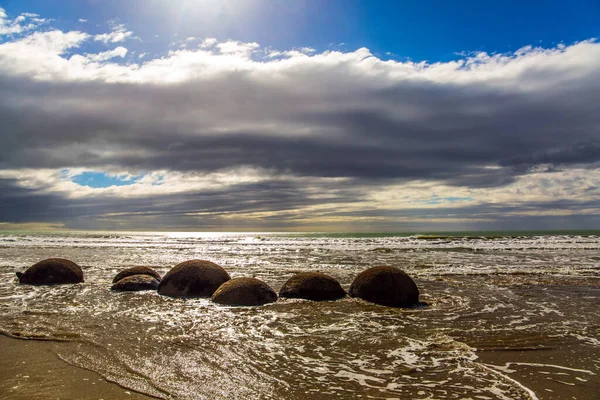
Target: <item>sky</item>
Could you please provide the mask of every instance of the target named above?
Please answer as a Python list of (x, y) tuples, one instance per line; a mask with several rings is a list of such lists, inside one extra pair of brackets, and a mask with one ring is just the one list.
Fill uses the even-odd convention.
[(17, 0), (0, 0), (0, 230), (66, 229), (172, 231), (428, 231), (600, 229), (600, 23), (599, 1), (482, 1), (234, 0)]

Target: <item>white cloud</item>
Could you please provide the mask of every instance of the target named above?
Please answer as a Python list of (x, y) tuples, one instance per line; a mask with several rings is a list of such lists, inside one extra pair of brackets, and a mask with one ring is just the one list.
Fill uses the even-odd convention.
[(27, 76), (33, 78), (43, 80), (61, 79), (59, 77), (70, 71), (77, 63), (63, 56), (69, 49), (76, 48), (88, 38), (88, 34), (74, 31), (65, 33), (57, 30), (45, 32), (36, 32), (24, 38), (11, 42), (0, 44), (0, 71), (7, 72), (7, 70), (18, 71), (17, 75)]
[(94, 38), (95, 41), (100, 41), (106, 44), (111, 43), (115, 43), (122, 42), (129, 38), (133, 35), (133, 32), (126, 29), (125, 25), (121, 24), (113, 25), (112, 32), (108, 33), (96, 35)]
[[(179, 82), (213, 74), (219, 74), (237, 70), (244, 70), (269, 77), (277, 77), (291, 81), (310, 72), (315, 77), (330, 74), (352, 80), (355, 89), (366, 83), (385, 86), (408, 81), (427, 81), (438, 84), (453, 84), (466, 85), (476, 83), (520, 90), (529, 90), (568, 81), (597, 67), (600, 59), (600, 44), (593, 41), (586, 41), (560, 48), (523, 48), (516, 54), (500, 54), (492, 55), (481, 53), (456, 61), (433, 63), (385, 60), (375, 57), (365, 48), (350, 52), (330, 51), (308, 54), (297, 50), (285, 51), (271, 51), (266, 55), (274, 60), (266, 62), (251, 59), (260, 47), (257, 43), (245, 43), (237, 41), (218, 42), (214, 39), (205, 39), (198, 50), (172, 50), (166, 57), (153, 59), (142, 66), (134, 65), (111, 68), (111, 74), (107, 74), (106, 68), (88, 69), (63, 56), (63, 43), (70, 43), (74, 39), (73, 47), (90, 37), (82, 32), (51, 31), (44, 33), (35, 33), (23, 39), (2, 44), (0, 50), (3, 59), (1, 68), (5, 74), (42, 76), (65, 79), (84, 79), (128, 82)], [(45, 62), (25, 66), (20, 62), (21, 54), (33, 49), (40, 54), (34, 55), (37, 60), (45, 58), (60, 62), (55, 63), (59, 70), (50, 71), (51, 63)], [(121, 24), (114, 32), (93, 39), (107, 42), (119, 42), (131, 35)], [(545, 72), (564, 71), (554, 76), (555, 80), (547, 80)], [(38, 43), (45, 38), (43, 47)]]
[(90, 60), (96, 62), (100, 62), (107, 61), (116, 57), (124, 58), (128, 51), (125, 47), (120, 46), (112, 50), (95, 54), (89, 54), (85, 56)]
[(218, 42), (217, 39), (213, 38), (207, 38), (202, 41), (202, 42), (199, 46), (199, 47), (204, 48), (209, 48), (213, 46)]
[(269, 58), (274, 58), (283, 56), (284, 54), (283, 52), (275, 50), (271, 50), (273, 51), (268, 51), (267, 56)]
[(8, 19), (8, 16), (4, 8), (0, 7), (0, 36), (5, 35), (15, 35), (31, 31), (47, 20), (39, 18), (39, 15), (31, 13), (22, 13), (13, 20)]
[(249, 59), (253, 53), (259, 49), (260, 47), (258, 43), (246, 43), (238, 41), (229, 40), (225, 42), (217, 43), (216, 46), (219, 50), (221, 54), (232, 55), (238, 58), (245, 59)]
[(316, 52), (316, 50), (312, 48), (308, 47), (302, 47), (302, 48), (286, 51), (282, 51), (267, 49), (265, 51), (267, 58), (288, 58), (297, 57), (308, 56)]
[(89, 21), (86, 19), (78, 19), (78, 22), (82, 23), (86, 23)]

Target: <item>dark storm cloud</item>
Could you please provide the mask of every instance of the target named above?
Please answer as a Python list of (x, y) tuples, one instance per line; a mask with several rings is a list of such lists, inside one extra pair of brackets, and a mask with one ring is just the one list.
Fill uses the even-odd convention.
[[(46, 194), (36, 190), (19, 187), (17, 180), (0, 179), (0, 221), (16, 223), (42, 222), (47, 223), (64, 223), (67, 228), (78, 229), (99, 229), (104, 226), (108, 229), (114, 229), (122, 224), (130, 229), (155, 229), (160, 226), (166, 229), (216, 229), (228, 223), (237, 228), (248, 228), (257, 227), (257, 223), (235, 215), (241, 213), (275, 213), (284, 212), (284, 221), (279, 222), (282, 227), (294, 219), (293, 211), (304, 207), (316, 205), (324, 206), (341, 202), (348, 205), (366, 200), (350, 185), (341, 185), (337, 188), (320, 187), (316, 184), (312, 189), (317, 192), (329, 194), (325, 197), (313, 198), (307, 193), (306, 186), (290, 181), (268, 181), (259, 183), (234, 185), (221, 190), (211, 190), (196, 192), (128, 198), (109, 196), (70, 198), (55, 194)], [(277, 226), (278, 222), (270, 220), (269, 216), (264, 216), (265, 220), (261, 227), (267, 228)]]
[[(396, 86), (385, 90), (362, 90), (353, 94), (355, 98), (342, 97), (334, 99), (312, 93), (307, 95), (305, 102), (314, 101), (318, 107), (303, 107), (302, 101), (243, 75), (215, 82), (193, 82), (171, 86), (93, 83), (43, 83), (25, 79), (0, 79), (1, 163), (2, 168), (53, 168), (118, 166), (123, 169), (209, 171), (238, 166), (255, 166), (303, 176), (342, 177), (373, 179), (434, 179), (467, 186), (504, 185), (524, 171), (520, 167), (542, 163), (577, 164), (600, 161), (599, 142), (600, 113), (594, 112), (593, 96), (600, 93), (600, 82), (585, 75), (565, 89), (561, 87), (523, 93), (503, 93), (477, 85), (456, 87), (451, 85)], [(488, 166), (502, 166), (502, 172), (490, 170)], [(413, 115), (404, 116), (405, 110), (416, 110)]]
[(66, 215), (58, 215), (53, 212), (57, 205), (64, 202), (59, 196), (54, 195), (42, 194), (35, 190), (20, 187), (14, 180), (4, 179), (0, 179), (0, 221), (6, 221), (16, 223), (36, 222), (41, 221), (58, 220)]

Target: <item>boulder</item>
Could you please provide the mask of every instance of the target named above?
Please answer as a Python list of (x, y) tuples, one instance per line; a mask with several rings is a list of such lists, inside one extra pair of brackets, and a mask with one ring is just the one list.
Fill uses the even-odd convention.
[(375, 252), (388, 253), (392, 252), (392, 249), (390, 248), (383, 247), (379, 247), (377, 248), (372, 249), (369, 251)]
[(349, 293), (351, 297), (357, 297), (376, 304), (394, 307), (408, 307), (418, 303), (419, 291), (414, 281), (404, 272), (397, 268), (386, 266), (378, 266), (366, 270), (357, 275), (351, 285)]
[(303, 272), (293, 276), (284, 284), (279, 293), (279, 297), (298, 298), (319, 301), (336, 300), (345, 297), (346, 293), (338, 282), (330, 276), (319, 272)]
[(157, 290), (159, 285), (159, 281), (153, 276), (144, 274), (138, 274), (136, 275), (132, 275), (121, 279), (112, 286), (110, 290), (119, 291), (138, 291), (153, 290)]
[(22, 284), (40, 285), (63, 284), (70, 284), (79, 283), (84, 281), (83, 272), (81, 268), (75, 263), (69, 260), (58, 258), (51, 258), (39, 262), (27, 269), (24, 273), (18, 272), (16, 274)]
[(155, 278), (159, 283), (161, 280), (161, 276), (153, 269), (149, 267), (145, 266), (136, 266), (120, 271), (114, 278), (112, 283), (115, 283), (126, 277), (134, 275), (142, 274), (149, 275)]
[(158, 290), (159, 294), (172, 297), (190, 297), (194, 298), (201, 297), (211, 297), (217, 288), (230, 279), (229, 274), (221, 267), (209, 261), (199, 260), (191, 260), (179, 264), (174, 267), (164, 276), (159, 285)]
[(277, 295), (271, 287), (262, 281), (255, 278), (242, 277), (232, 279), (222, 284), (213, 294), (211, 300), (216, 303), (224, 305), (235, 306), (258, 306), (277, 301)]

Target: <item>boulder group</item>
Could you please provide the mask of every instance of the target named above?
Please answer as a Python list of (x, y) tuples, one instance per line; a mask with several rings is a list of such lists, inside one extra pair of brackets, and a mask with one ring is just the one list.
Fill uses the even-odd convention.
[[(158, 294), (171, 297), (194, 298), (210, 298), (214, 303), (236, 306), (255, 306), (275, 302), (278, 297), (274, 290), (266, 283), (257, 279), (248, 277), (231, 279), (229, 275), (221, 266), (207, 260), (189, 260), (176, 265), (162, 278), (154, 269), (144, 266), (137, 266), (120, 271), (113, 279), (112, 290), (121, 291), (157, 290)], [(409, 307), (419, 303), (419, 290), (413, 279), (400, 269), (389, 266), (377, 266), (362, 271), (354, 279), (350, 286), (348, 295), (376, 304), (394, 307)], [(346, 293), (337, 280), (326, 274), (319, 272), (302, 272), (294, 275), (287, 280), (279, 291), (279, 298), (296, 298), (317, 301), (337, 300), (345, 297)], [(49, 258), (41, 261), (28, 268), (25, 272), (16, 273), (21, 284), (44, 285), (79, 283), (84, 281), (82, 269), (75, 263), (69, 260), (60, 258)]]

